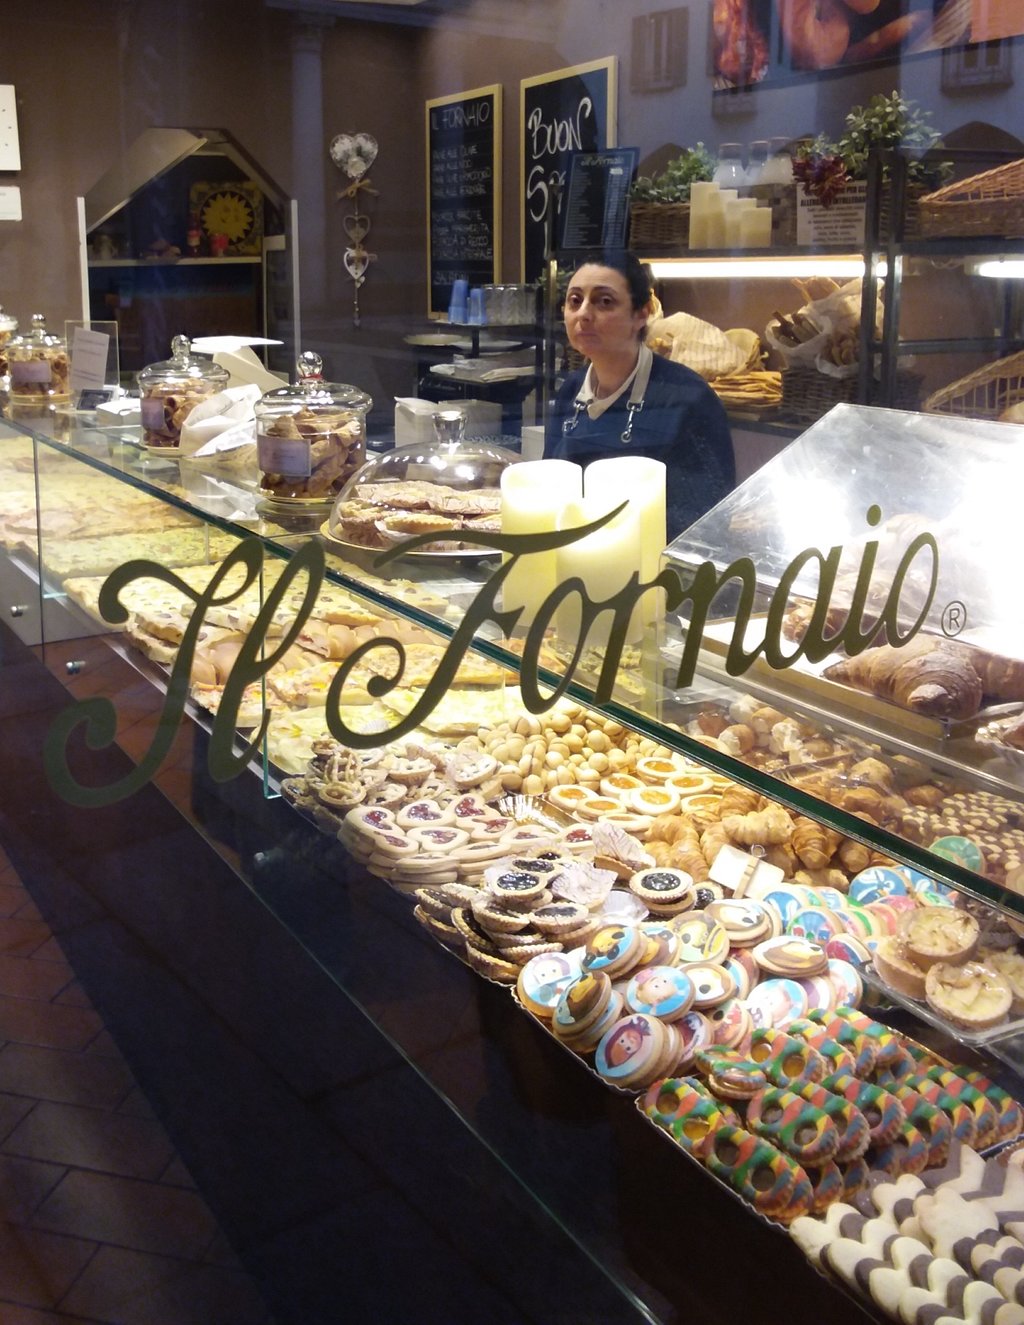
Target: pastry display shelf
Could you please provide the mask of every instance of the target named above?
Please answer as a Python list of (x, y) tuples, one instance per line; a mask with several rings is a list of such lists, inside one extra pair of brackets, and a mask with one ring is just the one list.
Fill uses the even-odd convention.
[[(884, 853), (987, 902), (1024, 916), (1024, 897), (1004, 889), (999, 883), (930, 853), (924, 847), (805, 792), (788, 777), (759, 768), (707, 745), (684, 729), (693, 718), (690, 680), (677, 688), (678, 663), (687, 647), (687, 633), (673, 620), (649, 632), (637, 657), (621, 668), (613, 695), (601, 703), (596, 697), (597, 675), (578, 669), (564, 691), (569, 698), (602, 712), (660, 743)], [(836, 464), (846, 445), (844, 429), (862, 422), (876, 447), (890, 430), (907, 460), (909, 440), (915, 427), (940, 428), (942, 423), (918, 416), (842, 406), (754, 476), (667, 551), (670, 565), (708, 558), (722, 566), (730, 561), (729, 511), (744, 512), (759, 501), (769, 523), (787, 510), (787, 485), (834, 484), (843, 478)], [(259, 536), (270, 556), (288, 559), (318, 527), (323, 518), (280, 524), (253, 505), (226, 517), (222, 508), (177, 484), (177, 466), (148, 471), (138, 463), (138, 452), (67, 415), (51, 412), (31, 430), (40, 448), (74, 457), (98, 471), (191, 514), (211, 529), (236, 538)], [(473, 586), (483, 583), (494, 567), (399, 559), (385, 569), (376, 567), (374, 554), (354, 553), (354, 560), (328, 559), (326, 576), (378, 609), (431, 629), (442, 641), (451, 638), (472, 599)], [(837, 739), (847, 735), (856, 748), (867, 744), (883, 758), (911, 752), (938, 778), (981, 791), (997, 786), (1015, 806), (1024, 802), (1015, 764), (993, 773), (989, 750), (969, 759), (958, 743), (924, 741), (886, 723), (875, 725), (839, 697), (827, 704), (789, 688), (793, 676), (783, 671), (770, 693), (780, 704), (788, 687), (787, 707)], [(706, 652), (700, 665), (721, 687), (724, 708), (764, 682), (757, 673), (733, 678)], [(402, 585), (427, 582), (443, 592), (445, 584), (458, 587), (444, 617), (402, 597)], [(473, 650), (515, 672), (521, 661), (488, 625), (473, 642)], [(770, 593), (785, 563), (771, 539), (764, 543), (759, 573), (762, 592)], [(538, 672), (546, 692), (553, 691), (564, 678), (543, 666)], [(956, 428), (959, 457), (964, 425)], [(390, 584), (380, 576), (402, 577)], [(813, 455), (817, 469), (804, 462)]]
[[(515, 1204), (544, 1247), (570, 1265), (578, 1318), (631, 1322), (682, 1320), (699, 1300), (706, 1325), (723, 1325), (748, 1306), (765, 1265), (782, 1266), (795, 1295), (788, 1318), (796, 1325), (828, 1318), (850, 1325), (868, 1318), (811, 1271), (794, 1247), (737, 1210), (735, 1201), (681, 1159), (668, 1174), (663, 1143), (627, 1102), (600, 1090), (496, 991), (437, 948), (412, 919), (408, 901), (361, 871), (337, 844), (317, 833), (248, 774), (221, 788), (204, 771), (208, 722), (189, 722), (196, 749), (186, 787), (157, 783), (189, 825), (231, 867), (241, 908), (254, 907), (335, 991), (347, 1008), (442, 1107), (441, 1131), (452, 1127), (475, 1172), (486, 1167), (498, 1196)], [(685, 636), (668, 622), (624, 672), (622, 688), (598, 708), (631, 727), (849, 832), (858, 833), (920, 866), (921, 852), (695, 740), (684, 730), (710, 696), (704, 680), (676, 692), (663, 653), (676, 658)], [(286, 557), (306, 542), (258, 518), (232, 519), (209, 511), (176, 483), (176, 469), (145, 470), (122, 444), (73, 418), (48, 416), (48, 428), (15, 426), (34, 439), (40, 491), (44, 496), (48, 456), (71, 459), (139, 493), (191, 513), (220, 533), (261, 537), (270, 556)], [(44, 662), (73, 694), (125, 699), (143, 676), (160, 687), (159, 668), (150, 678), (110, 635), (89, 644), (110, 654), (110, 664), (66, 678), (63, 663), (81, 646), (72, 639), (44, 639)], [(111, 883), (112, 904), (132, 908), (131, 924), (147, 947), (162, 951), (163, 927), (195, 925), (177, 893), (157, 906)], [(458, 614), (441, 619), (360, 579), (357, 566), (328, 569), (329, 577), (374, 604), (451, 636)], [(699, 1202), (703, 1218), (690, 1234), (686, 1274), (678, 1266), (678, 1225), (651, 1196), (666, 1180), (684, 1209)], [(751, 1272), (722, 1289), (715, 1259), (740, 1230)], [(495, 639), (479, 638), (477, 650), (515, 669), (519, 661)], [(595, 706), (594, 678), (583, 674), (569, 685), (570, 698)], [(399, 562), (402, 575), (444, 583), (442, 569)], [(272, 941), (257, 944), (261, 981), (273, 981)], [(985, 883), (949, 866), (941, 876), (984, 894)], [(718, 678), (717, 691), (727, 703), (745, 688), (744, 680)], [(147, 870), (171, 868), (159, 851), (146, 854)], [(482, 571), (458, 577), (462, 595), (487, 573)], [(153, 1070), (184, 1075), (174, 1056)], [(325, 1042), (315, 1052), (335, 1060), (338, 1046)], [(192, 979), (194, 933), (188, 932), (188, 968)], [(295, 952), (284, 961), (289, 982), (294, 981)], [(521, 1269), (532, 1282), (536, 1272), (528, 1259)], [(545, 670), (541, 678), (553, 686), (560, 678)], [(317, 1010), (317, 1025), (334, 1013)], [(614, 1179), (604, 1173), (614, 1155)], [(409, 1113), (401, 1130), (416, 1126)]]

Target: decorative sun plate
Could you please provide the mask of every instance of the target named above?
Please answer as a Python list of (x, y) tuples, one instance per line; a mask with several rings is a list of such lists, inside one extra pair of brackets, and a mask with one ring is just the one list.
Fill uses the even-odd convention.
[(241, 255), (254, 255), (260, 253), (263, 230), (262, 195), (257, 185), (248, 181), (226, 183), (195, 182), (190, 188), (189, 209), (198, 216), (203, 233), (207, 240), (214, 234), (225, 234), (229, 241), (229, 253)]

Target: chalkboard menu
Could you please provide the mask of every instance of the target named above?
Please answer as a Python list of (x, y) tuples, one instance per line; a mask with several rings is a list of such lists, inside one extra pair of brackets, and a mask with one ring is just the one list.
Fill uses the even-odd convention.
[(572, 154), (568, 183), (562, 206), (562, 222), (561, 249), (567, 251), (601, 248), (625, 248), (628, 224), (630, 190), (639, 161), (639, 148), (619, 148), (604, 151)]
[(470, 287), (496, 283), (501, 241), (500, 223), (501, 209), (501, 85), (492, 85), (426, 102), (428, 312), (432, 317), (447, 314), (453, 281), (464, 278)]
[(563, 69), (521, 81), (520, 111), (522, 212), (521, 229), (522, 280), (532, 282), (542, 274), (548, 216), (554, 210), (556, 243), (560, 232), (558, 214), (572, 153), (604, 150), (615, 145), (616, 65), (615, 57)]

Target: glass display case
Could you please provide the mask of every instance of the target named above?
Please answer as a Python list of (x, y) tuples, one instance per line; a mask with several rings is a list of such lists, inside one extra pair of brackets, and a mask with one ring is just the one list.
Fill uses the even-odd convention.
[[(862, 1321), (864, 1312), (810, 1271), (778, 1229), (751, 1218), (682, 1156), (673, 1156), (628, 1100), (605, 1091), (508, 996), (445, 953), (410, 905), (389, 870), (339, 833), (344, 804), (309, 807), (281, 794), (329, 749), (327, 706), (357, 747), (380, 744), (416, 714), (424, 718), (409, 764), (433, 741), (475, 757), (507, 792), (572, 788), (600, 797), (618, 789), (616, 753), (672, 766), (675, 804), (734, 782), (835, 832), (834, 863), (883, 859), (926, 872), (937, 897), (943, 885), (996, 902), (1013, 921), (1024, 914), (1008, 854), (950, 858), (931, 851), (906, 814), (975, 789), (1001, 797), (1001, 831), (1011, 831), (1019, 802), (1013, 756), (996, 756), (977, 733), (1012, 714), (912, 712), (810, 670), (833, 665), (809, 634), (866, 643), (940, 631), (950, 601), (964, 604), (964, 637), (1010, 661), (1015, 641), (993, 571), (980, 572), (1004, 530), (984, 502), (988, 487), (1011, 501), (1015, 431), (846, 406), (835, 411), (667, 549), (663, 563), (679, 588), (641, 643), (623, 652), (613, 688), (601, 656), (570, 657), (505, 636), (499, 612), (479, 612), (499, 560), (402, 556), (402, 549), (341, 548), (319, 511), (276, 522), (257, 495), (144, 453), (133, 430), (104, 429), (69, 413), (11, 422), (0, 456), (15, 509), (3, 509), (4, 564), (38, 595), (40, 661), (76, 699), (113, 699), (112, 725), (85, 740), (60, 705), (46, 760), (77, 831), (100, 821), (158, 788), (215, 857), (219, 894), (257, 908), (258, 941), (243, 962), (246, 970), (284, 938), (290, 946), (284, 970), (314, 971), (325, 1024), (359, 1040), (372, 1030), (400, 1065), (401, 1092), (436, 1128), (438, 1157), (461, 1150), (494, 1202), (493, 1236), (527, 1237), (531, 1283), (561, 1292), (535, 1256), (579, 1267), (570, 1296), (576, 1319), (668, 1321), (700, 1299), (709, 1325), (733, 1318), (752, 1289), (747, 1279), (720, 1293), (714, 1248), (741, 1226), (751, 1275), (778, 1263), (797, 1286), (792, 1320)], [(209, 902), (194, 871), (153, 910), (119, 881), (95, 885), (147, 944), (164, 944), (160, 926), (182, 925), (180, 963)], [(311, 1098), (331, 1079), (332, 1044), (302, 1031), (300, 1051), (276, 1025), (273, 1045)], [(679, 1271), (678, 1238), (649, 1199), (664, 1187), (707, 1212), (692, 1236), (699, 1266)], [(422, 701), (447, 649), (473, 627), (439, 702)], [(507, 458), (493, 449), (465, 476), (471, 493), (494, 484)], [(552, 716), (523, 707), (531, 675), (545, 692), (566, 683)], [(408, 460), (398, 451), (376, 463), (373, 480), (409, 483)], [(140, 674), (157, 700), (153, 721), (136, 726), (133, 692)], [(163, 765), (185, 727), (195, 745), (181, 772)], [(901, 506), (875, 511), (880, 472)], [(149, 1062), (168, 1098), (177, 1098), (169, 1067)], [(898, 1010), (914, 1036), (943, 1033)], [(1016, 1065), (1016, 1034), (996, 1046)], [(614, 1182), (600, 1175), (614, 1153)]]

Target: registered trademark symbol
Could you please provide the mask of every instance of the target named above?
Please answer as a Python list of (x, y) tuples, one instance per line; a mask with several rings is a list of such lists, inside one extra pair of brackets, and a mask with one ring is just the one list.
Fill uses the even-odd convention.
[(958, 600), (951, 600), (944, 609), (941, 618), (941, 628), (945, 636), (954, 637), (960, 634), (966, 626), (967, 620), (967, 612), (965, 604)]

